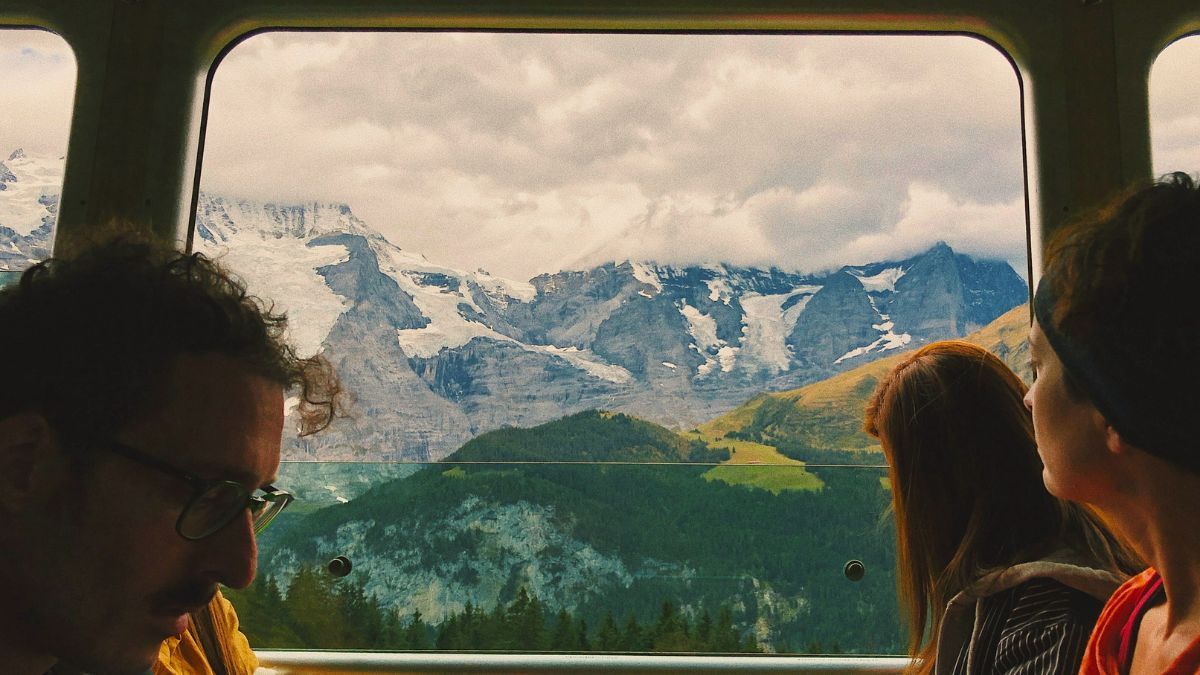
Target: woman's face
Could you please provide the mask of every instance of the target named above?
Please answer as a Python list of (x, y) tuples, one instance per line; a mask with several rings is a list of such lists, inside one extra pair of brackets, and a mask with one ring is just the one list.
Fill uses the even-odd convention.
[(1024, 397), (1025, 405), (1031, 410), (1039, 455), (1043, 463), (1043, 479), (1049, 492), (1060, 498), (1086, 502), (1096, 502), (1104, 485), (1105, 468), (1109, 457), (1107, 449), (1107, 422), (1095, 407), (1083, 397), (1074, 397), (1067, 387), (1063, 364), (1048, 342), (1039, 324), (1035, 320), (1030, 331), (1031, 359), (1036, 381)]

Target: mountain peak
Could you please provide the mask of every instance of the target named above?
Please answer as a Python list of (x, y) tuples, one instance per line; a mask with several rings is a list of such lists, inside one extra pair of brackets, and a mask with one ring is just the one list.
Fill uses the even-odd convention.
[(12, 152), (7, 159), (10, 161), (22, 159), (26, 157), (26, 156), (22, 148), (18, 148)]

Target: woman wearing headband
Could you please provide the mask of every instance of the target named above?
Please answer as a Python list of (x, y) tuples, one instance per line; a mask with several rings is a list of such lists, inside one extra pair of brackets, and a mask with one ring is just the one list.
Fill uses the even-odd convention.
[(1150, 566), (1115, 593), (1102, 613), (1087, 649), (1082, 674), (1188, 674), (1200, 673), (1200, 440), (1195, 436), (1200, 409), (1200, 316), (1190, 302), (1200, 264), (1200, 190), (1187, 175), (1179, 173), (1120, 197), (1108, 207), (1060, 230), (1047, 248), (1046, 266), (1035, 300), (1035, 321), (1029, 337), (1037, 379), (1028, 396), (1048, 489), (1057, 496), (1091, 504)]

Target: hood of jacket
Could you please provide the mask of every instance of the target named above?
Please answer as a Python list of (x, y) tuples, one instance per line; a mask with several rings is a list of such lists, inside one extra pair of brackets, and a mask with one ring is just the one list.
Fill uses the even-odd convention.
[(1126, 580), (1124, 576), (1098, 567), (1095, 561), (1069, 550), (1061, 550), (1041, 559), (1017, 564), (988, 573), (954, 596), (947, 605), (939, 633), (935, 675), (949, 673), (965, 642), (973, 653), (982, 621), (980, 600), (992, 595), (1015, 587), (1036, 578), (1048, 578), (1104, 601)]

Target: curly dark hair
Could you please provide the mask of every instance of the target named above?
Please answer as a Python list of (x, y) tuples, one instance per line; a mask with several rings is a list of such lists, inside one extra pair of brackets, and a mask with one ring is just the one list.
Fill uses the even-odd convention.
[(1063, 363), (1072, 389), (1092, 402), (1123, 437), (1140, 448), (1200, 472), (1200, 458), (1193, 441), (1195, 412), (1200, 406), (1200, 364), (1195, 345), (1200, 322), (1190, 300), (1200, 265), (1200, 189), (1187, 173), (1171, 173), (1154, 183), (1135, 186), (1101, 209), (1061, 228), (1047, 245), (1045, 270), (1035, 301), (1035, 313), (1046, 337)]
[(301, 436), (325, 429), (340, 412), (341, 386), (330, 364), (322, 355), (300, 359), (284, 337), (288, 318), (250, 294), (240, 280), (201, 253), (183, 254), (142, 234), (126, 232), (91, 242), (76, 252), (46, 260), (25, 271), (18, 282), (0, 291), (0, 353), (5, 361), (0, 399), (0, 417), (23, 412), (39, 412), (68, 445), (113, 437), (129, 421), (146, 412), (160, 390), (163, 373), (179, 355), (211, 353), (229, 357), (257, 375), (298, 392)]

